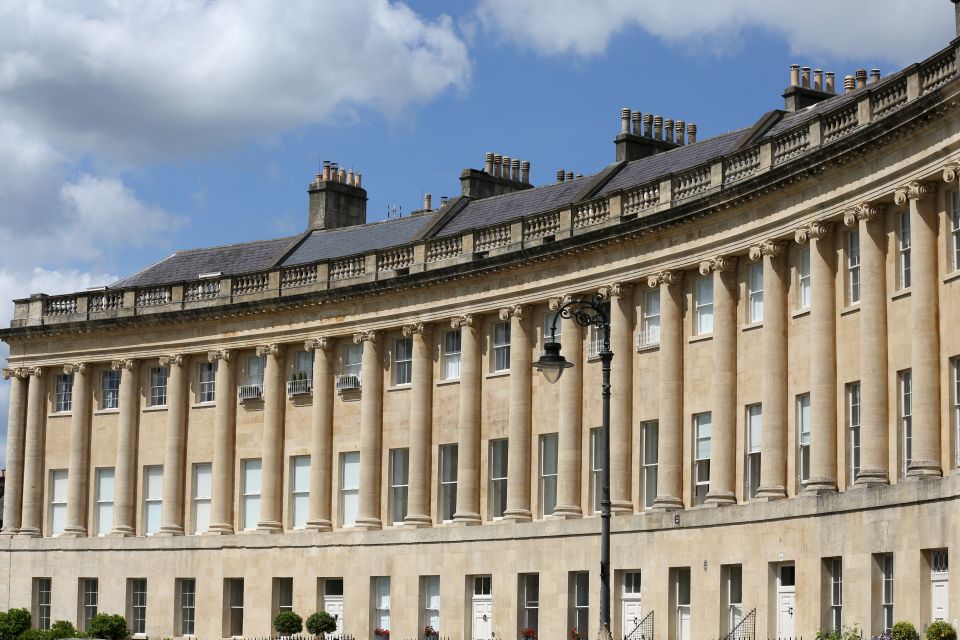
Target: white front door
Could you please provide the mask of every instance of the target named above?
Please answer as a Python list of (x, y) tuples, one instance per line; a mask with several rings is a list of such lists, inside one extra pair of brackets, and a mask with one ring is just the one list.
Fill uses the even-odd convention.
[(691, 614), (689, 605), (678, 606), (678, 619), (677, 623), (678, 635), (678, 640), (691, 640)]
[(343, 635), (343, 600), (342, 596), (324, 596), (324, 611), (335, 618), (337, 624), (336, 635)]
[(948, 581), (946, 573), (934, 574), (931, 577), (931, 620), (947, 620), (948, 612)]
[(622, 636), (625, 637), (635, 630), (639, 623), (643, 618), (642, 614), (641, 603), (640, 599), (629, 599), (625, 597), (622, 601)]
[(474, 598), (472, 605), (472, 640), (490, 640), (492, 637), (492, 601), (488, 598)]
[(792, 588), (788, 590), (782, 588), (778, 594), (778, 619), (777, 634), (778, 638), (792, 638), (794, 634), (795, 625), (794, 627), (795, 594)]

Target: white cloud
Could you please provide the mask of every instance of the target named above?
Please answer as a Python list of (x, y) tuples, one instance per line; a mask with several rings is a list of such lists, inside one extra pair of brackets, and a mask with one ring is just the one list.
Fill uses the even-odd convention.
[(595, 0), (591, 2), (576, 0), (481, 0), (478, 15), (484, 26), (508, 39), (546, 55), (569, 54), (585, 57), (597, 55), (605, 51), (611, 39), (620, 32), (639, 28), (672, 44), (687, 45), (721, 54), (737, 46), (739, 34), (748, 26), (758, 27), (782, 34), (788, 41), (793, 54), (809, 56), (823, 55), (844, 58), (873, 58), (900, 66), (922, 59), (943, 47), (954, 37), (953, 6), (943, 0), (887, 0), (880, 4), (870, 0), (810, 0), (801, 5), (787, 0), (675, 0), (669, 3), (650, 0)]

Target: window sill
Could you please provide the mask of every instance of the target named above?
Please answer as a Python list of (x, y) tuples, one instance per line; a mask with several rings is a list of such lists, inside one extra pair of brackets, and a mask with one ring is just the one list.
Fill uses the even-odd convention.
[(810, 307), (804, 307), (802, 308), (793, 310), (791, 313), (791, 318), (795, 319), (810, 315)]
[(109, 409), (99, 409), (93, 412), (93, 416), (102, 415), (106, 415), (119, 414), (119, 408), (111, 408)]
[(72, 416), (72, 412), (68, 411), (63, 412), (53, 412), (48, 415), (49, 418), (64, 418)]
[(890, 296), (890, 300), (896, 300), (908, 297), (911, 295), (911, 288), (905, 288), (907, 289), (902, 289), (895, 292)]
[(217, 403), (213, 402), (203, 402), (199, 403), (196, 403), (190, 406), (193, 409), (199, 409), (215, 407)]
[(692, 336), (688, 339), (688, 344), (692, 344), (702, 342), (710, 341), (714, 338), (712, 332), (707, 334)]
[(167, 411), (167, 405), (156, 405), (154, 406), (150, 406), (143, 408), (142, 412), (148, 412)]
[(943, 279), (943, 283), (945, 284), (960, 280), (960, 270), (957, 270), (947, 275)]
[(860, 306), (859, 302), (854, 304), (850, 305), (841, 309), (840, 314), (841, 317), (851, 315), (860, 311)]
[(436, 386), (442, 386), (455, 385), (460, 383), (460, 378), (450, 378), (452, 379), (441, 380), (436, 383)]
[(643, 345), (639, 345), (635, 348), (637, 353), (641, 353), (653, 351), (658, 351), (660, 348), (660, 343), (658, 342), (654, 344)]
[(396, 385), (391, 386), (387, 388), (387, 392), (406, 391), (412, 389), (412, 384), (407, 382), (406, 384)]
[(487, 379), (495, 378), (506, 377), (510, 375), (510, 370), (505, 370), (503, 371), (497, 371), (486, 374)]
[(764, 328), (763, 327), (763, 321), (758, 321), (748, 324), (742, 325), (741, 330), (742, 332), (746, 332)]

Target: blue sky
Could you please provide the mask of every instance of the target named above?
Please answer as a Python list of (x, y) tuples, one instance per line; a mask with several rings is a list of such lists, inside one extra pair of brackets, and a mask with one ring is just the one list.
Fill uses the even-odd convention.
[[(531, 161), (534, 184), (551, 183), (558, 168), (591, 174), (613, 160), (621, 106), (698, 123), (700, 139), (752, 124), (762, 113), (781, 106), (791, 62), (836, 71), (838, 83), (858, 66), (892, 72), (945, 46), (954, 35), (953, 5), (946, 0), (887, 0), (880, 4), (863, 0), (788, 2), (784, 0), (593, 0), (497, 0), (390, 3), (385, 0), (318, 1), (215, 0), (42, 2), (38, 0), (0, 0), (0, 156), (0, 231), (7, 240), (0, 267), (0, 323), (9, 324), (13, 297), (84, 289), (130, 273), (179, 249), (295, 234), (306, 228), (306, 187), (322, 158), (359, 168), (369, 195), (368, 220), (382, 219), (391, 204), (409, 211), (419, 208), (423, 191), (438, 197), (458, 194), (460, 169), (482, 166), (484, 152), (492, 151)], [(0, 427), (6, 423), (6, 385), (0, 388)]]

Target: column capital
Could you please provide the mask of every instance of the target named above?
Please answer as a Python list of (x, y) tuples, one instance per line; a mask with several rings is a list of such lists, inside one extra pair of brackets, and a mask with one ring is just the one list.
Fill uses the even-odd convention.
[(214, 363), (218, 360), (222, 360), (226, 362), (230, 361), (233, 355), (233, 350), (227, 349), (221, 349), (219, 350), (212, 350), (207, 353), (207, 358), (208, 362)]
[(753, 261), (759, 261), (765, 256), (776, 258), (784, 254), (788, 243), (781, 240), (766, 240), (757, 245), (749, 247), (748, 258)]
[(323, 351), (327, 351), (333, 348), (335, 342), (335, 338), (327, 337), (319, 337), (321, 338), (309, 339), (304, 342), (304, 348), (307, 352), (316, 350)]
[(954, 161), (944, 166), (942, 176), (944, 181), (948, 183), (954, 182), (960, 175), (960, 161)]
[(886, 207), (883, 203), (862, 202), (854, 207), (843, 212), (843, 221), (846, 226), (854, 226), (861, 220), (868, 222), (872, 221), (885, 212)]
[(123, 369), (129, 371), (133, 371), (136, 367), (137, 363), (137, 359), (119, 359), (111, 362), (111, 370), (119, 370)]
[(402, 327), (402, 334), (406, 337), (411, 337), (414, 335), (421, 335), (428, 336), (432, 333), (433, 326), (430, 324), (422, 322), (412, 322), (414, 323), (407, 324)]
[(18, 367), (16, 368), (4, 368), (2, 371), (3, 379), (8, 380), (12, 378), (25, 379), (29, 377), (30, 373), (30, 368)]
[(660, 286), (662, 284), (672, 285), (681, 283), (683, 279), (683, 272), (679, 270), (665, 270), (648, 277), (648, 286), (652, 288)]
[(285, 345), (273, 343), (271, 344), (256, 346), (256, 355), (260, 357), (268, 355), (275, 356), (279, 356), (283, 354), (285, 350)]
[(66, 374), (70, 374), (75, 372), (82, 375), (87, 373), (90, 369), (90, 365), (87, 363), (72, 363), (63, 365), (63, 372)]
[(633, 289), (633, 283), (621, 282), (617, 281), (608, 285), (602, 286), (598, 289), (598, 293), (603, 300), (608, 300), (614, 297), (621, 297), (629, 295)]
[(171, 365), (182, 366), (184, 362), (184, 356), (181, 354), (172, 354), (174, 355), (159, 356), (159, 362), (160, 366), (166, 367)]
[(560, 307), (573, 299), (573, 296), (569, 294), (567, 294), (560, 296), (553, 296), (548, 299), (548, 308), (552, 311), (557, 311)]
[(456, 329), (466, 327), (474, 327), (475, 323), (479, 325), (479, 315), (475, 314), (464, 314), (466, 315), (456, 316), (451, 319), (451, 328)]
[(356, 344), (361, 344), (364, 342), (376, 342), (379, 336), (379, 332), (374, 330), (364, 330), (353, 333), (353, 342)]
[(699, 273), (705, 277), (713, 272), (730, 272), (734, 270), (738, 259), (734, 256), (719, 256), (709, 260), (703, 261), (699, 264)]
[(525, 305), (513, 305), (499, 309), (499, 316), (500, 320), (507, 320), (511, 318), (516, 318), (521, 321), (528, 317), (528, 307)]
[(797, 243), (804, 244), (813, 239), (821, 239), (833, 232), (834, 228), (833, 223), (822, 221), (814, 221), (796, 230), (794, 238)]
[(27, 375), (37, 378), (42, 378), (45, 372), (45, 368), (41, 366), (35, 366), (27, 368)]
[(896, 189), (894, 193), (894, 201), (896, 205), (902, 205), (910, 200), (921, 200), (934, 192), (933, 183), (926, 182), (922, 182), (914, 180)]

